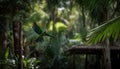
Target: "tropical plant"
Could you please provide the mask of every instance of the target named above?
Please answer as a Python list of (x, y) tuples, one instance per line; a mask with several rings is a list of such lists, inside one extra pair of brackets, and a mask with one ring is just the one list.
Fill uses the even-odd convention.
[(39, 62), (41, 61), (36, 58), (24, 58), (23, 60), (24, 68), (27, 69), (39, 69), (41, 67), (37, 64), (41, 63)]
[(97, 27), (92, 30), (91, 31), (88, 36), (89, 40), (88, 38), (89, 41), (87, 42), (90, 43), (95, 44), (99, 42), (107, 40), (105, 39), (107, 38), (112, 38), (114, 42), (115, 41), (119, 38), (120, 34), (119, 36), (120, 32), (120, 26), (119, 28), (120, 22), (120, 16), (115, 18), (114, 18), (101, 25)]

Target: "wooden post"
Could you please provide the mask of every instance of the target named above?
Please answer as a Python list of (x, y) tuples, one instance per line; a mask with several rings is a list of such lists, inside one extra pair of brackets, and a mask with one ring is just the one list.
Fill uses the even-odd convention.
[(75, 53), (73, 53), (73, 69), (76, 69), (76, 65), (75, 58)]
[(85, 69), (89, 68), (88, 67), (88, 58), (87, 60), (88, 55), (86, 53), (85, 62)]
[(107, 44), (103, 47), (105, 47), (104, 54), (104, 59), (105, 65), (105, 69), (111, 69), (111, 62), (110, 51), (109, 38), (107, 38), (106, 43)]

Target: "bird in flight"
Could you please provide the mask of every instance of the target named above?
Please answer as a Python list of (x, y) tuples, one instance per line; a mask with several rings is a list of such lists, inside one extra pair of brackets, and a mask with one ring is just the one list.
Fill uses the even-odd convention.
[(54, 36), (49, 34), (48, 32), (47, 34), (47, 31), (41, 29), (36, 23), (37, 22), (34, 22), (32, 27), (33, 29), (39, 36), (37, 39), (37, 41), (43, 41), (43, 36), (45, 36), (54, 37)]

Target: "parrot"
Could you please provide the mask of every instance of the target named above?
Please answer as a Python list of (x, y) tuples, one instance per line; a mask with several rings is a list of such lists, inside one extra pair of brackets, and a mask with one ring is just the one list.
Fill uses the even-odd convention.
[(39, 36), (37, 39), (37, 41), (43, 41), (43, 36), (55, 37), (52, 35), (51, 35), (45, 31), (42, 30), (36, 23), (37, 22), (33, 22), (32, 29), (33, 27), (33, 29)]

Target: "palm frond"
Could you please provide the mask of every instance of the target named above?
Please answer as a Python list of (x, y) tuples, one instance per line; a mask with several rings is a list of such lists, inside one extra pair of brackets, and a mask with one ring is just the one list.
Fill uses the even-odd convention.
[(119, 17), (112, 19), (105, 23), (97, 27), (90, 31), (90, 35), (89, 33), (87, 37), (88, 39), (88, 43), (91, 44), (95, 44), (99, 42), (103, 41), (108, 37), (112, 37), (114, 40), (115, 42), (120, 35), (120, 25), (119, 27), (120, 23), (120, 15)]

